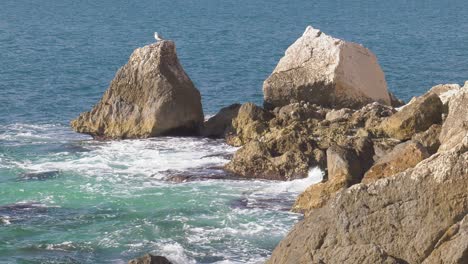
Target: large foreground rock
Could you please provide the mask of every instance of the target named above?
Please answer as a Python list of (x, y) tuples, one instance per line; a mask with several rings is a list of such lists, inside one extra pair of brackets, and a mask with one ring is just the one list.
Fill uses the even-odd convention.
[(390, 106), (391, 101), (383, 72), (378, 64), (376, 56), (369, 50), (358, 44), (348, 42), (328, 36), (320, 31), (309, 26), (301, 37), (285, 51), (285, 55), (279, 62), (271, 75), (264, 83), (263, 87), (265, 106), (269, 108), (286, 105), (293, 101), (304, 101), (334, 108), (357, 108), (376, 101)]
[(161, 42), (136, 49), (131, 56), (127, 64), (120, 69), (99, 103), (89, 112), (82, 113), (78, 118), (72, 121), (71, 125), (75, 131), (88, 134), (98, 138), (143, 138), (163, 135), (196, 134), (203, 121), (203, 114), (200, 94), (180, 64), (177, 57), (175, 44), (171, 41), (161, 41)]
[(338, 195), (323, 207), (312, 211), (309, 216), (297, 224), (284, 240), (278, 245), (267, 263), (415, 263), (468, 263), (467, 221), (468, 205), (468, 137), (465, 137), (462, 143), (449, 151), (438, 153), (423, 161), (413, 168), (389, 178), (383, 179), (370, 184), (359, 184), (338, 193)]

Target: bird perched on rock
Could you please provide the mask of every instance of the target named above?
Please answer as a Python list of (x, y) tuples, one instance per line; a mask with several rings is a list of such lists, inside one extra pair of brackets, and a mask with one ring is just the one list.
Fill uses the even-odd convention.
[(154, 32), (154, 37), (158, 43), (158, 41), (161, 41), (163, 40), (163, 37), (156, 32)]

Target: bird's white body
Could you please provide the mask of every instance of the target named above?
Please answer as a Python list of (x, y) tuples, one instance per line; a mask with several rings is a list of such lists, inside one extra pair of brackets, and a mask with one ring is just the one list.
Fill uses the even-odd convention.
[(156, 32), (154, 32), (154, 37), (156, 40), (157, 41), (162, 41), (163, 40), (162, 36), (161, 36)]

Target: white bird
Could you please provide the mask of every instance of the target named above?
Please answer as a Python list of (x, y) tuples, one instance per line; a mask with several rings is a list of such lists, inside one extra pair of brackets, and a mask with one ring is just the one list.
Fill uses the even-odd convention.
[(156, 40), (157, 41), (162, 41), (163, 39), (163, 37), (156, 32), (154, 32), (154, 37)]

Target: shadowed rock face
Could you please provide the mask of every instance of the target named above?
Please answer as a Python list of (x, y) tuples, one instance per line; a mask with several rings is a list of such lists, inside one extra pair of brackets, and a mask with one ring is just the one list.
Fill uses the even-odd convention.
[(393, 176), (368, 184), (359, 184), (340, 192), (323, 207), (312, 211), (302, 222), (298, 223), (288, 235), (277, 247), (267, 263), (468, 263), (468, 136), (465, 136), (462, 142), (450, 150), (436, 154), (421, 162), (415, 167)]
[(164, 135), (196, 135), (204, 119), (201, 102), (201, 95), (181, 66), (177, 57), (175, 44), (171, 41), (162, 41), (135, 50), (127, 63), (119, 70), (99, 103), (89, 112), (83, 113), (71, 123), (73, 129), (78, 132), (89, 134), (97, 138), (143, 138)]
[(309, 26), (301, 37), (287, 49), (285, 55), (280, 61), (271, 75), (264, 83), (263, 87), (265, 107), (271, 109), (277, 106), (283, 106), (288, 104), (292, 101), (303, 101), (334, 108), (357, 108), (376, 101), (390, 106), (391, 101), (384, 75), (374, 54), (362, 46), (354, 43), (347, 42), (328, 36), (320, 31)]
[(401, 140), (406, 140), (411, 138), (415, 134), (426, 130), (434, 124), (439, 124), (442, 120), (443, 105), (439, 97), (433, 93), (428, 93), (415, 99), (398, 112), (384, 120), (381, 125), (382, 131), (391, 137)]

